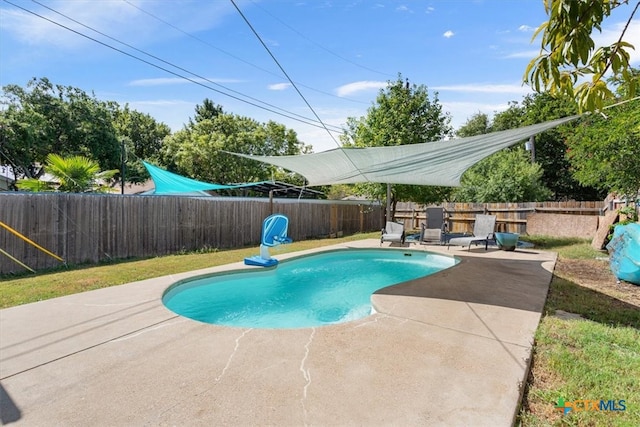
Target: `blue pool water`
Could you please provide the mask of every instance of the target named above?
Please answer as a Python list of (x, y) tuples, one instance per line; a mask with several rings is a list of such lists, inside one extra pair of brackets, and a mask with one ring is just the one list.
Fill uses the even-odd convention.
[(370, 315), (372, 311), (370, 296), (377, 290), (385, 287), (432, 274), (455, 265), (458, 261), (451, 257), (420, 251), (405, 251), (378, 249), (346, 249), (325, 252), (279, 262), (277, 268), (245, 270), (196, 278), (174, 284), (164, 293), (163, 302), (167, 308), (183, 316), (206, 323), (240, 327), (267, 328), (301, 328), (346, 322)]

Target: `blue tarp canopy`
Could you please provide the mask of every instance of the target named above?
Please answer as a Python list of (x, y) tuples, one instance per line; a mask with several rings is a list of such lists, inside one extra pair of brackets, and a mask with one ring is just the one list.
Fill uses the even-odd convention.
[(142, 162), (154, 181), (155, 189), (153, 194), (158, 195), (167, 195), (185, 193), (200, 193), (209, 190), (221, 190), (248, 187), (260, 184), (263, 182), (232, 185), (225, 185), (202, 182), (173, 173), (167, 171), (144, 161)]

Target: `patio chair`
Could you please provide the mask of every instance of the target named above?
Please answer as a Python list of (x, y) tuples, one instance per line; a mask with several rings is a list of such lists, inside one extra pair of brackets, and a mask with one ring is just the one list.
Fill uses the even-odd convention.
[(396, 242), (401, 243), (403, 246), (405, 242), (405, 233), (403, 224), (389, 221), (387, 221), (385, 226), (382, 230), (382, 232), (380, 244), (382, 245), (383, 242)]
[(426, 223), (421, 223), (421, 231), (419, 240), (420, 244), (431, 243), (435, 243), (442, 244), (444, 235), (448, 230), (448, 226), (444, 219), (444, 209), (441, 207), (428, 207), (426, 210)]
[(447, 250), (450, 245), (467, 246), (469, 251), (472, 243), (477, 245), (478, 243), (485, 242), (485, 250), (487, 250), (489, 242), (494, 239), (494, 233), (496, 222), (496, 215), (476, 215), (474, 226), (473, 235), (469, 236), (451, 238), (447, 244)]

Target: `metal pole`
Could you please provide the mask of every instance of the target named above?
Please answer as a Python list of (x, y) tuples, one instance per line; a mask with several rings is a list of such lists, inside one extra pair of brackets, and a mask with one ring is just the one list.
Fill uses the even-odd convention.
[(534, 163), (535, 163), (535, 136), (531, 135), (529, 141), (529, 145), (531, 153), (531, 162)]
[(125, 184), (125, 165), (126, 155), (125, 140), (123, 139), (121, 143), (121, 194), (124, 194)]
[(386, 202), (387, 200), (386, 207), (386, 221), (392, 221), (391, 212), (391, 184), (387, 182), (387, 187)]

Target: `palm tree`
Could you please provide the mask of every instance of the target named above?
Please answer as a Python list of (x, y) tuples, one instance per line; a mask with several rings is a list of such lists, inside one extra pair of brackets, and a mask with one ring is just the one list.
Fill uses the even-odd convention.
[(111, 179), (119, 170), (100, 171), (99, 164), (95, 161), (82, 156), (70, 156), (64, 158), (56, 154), (49, 154), (46, 159), (45, 172), (53, 176), (58, 184), (53, 184), (41, 181), (37, 179), (24, 179), (17, 182), (17, 187), (22, 190), (31, 191), (48, 191), (71, 192), (81, 193), (86, 192), (104, 192), (108, 191), (109, 187), (100, 183), (106, 180)]

